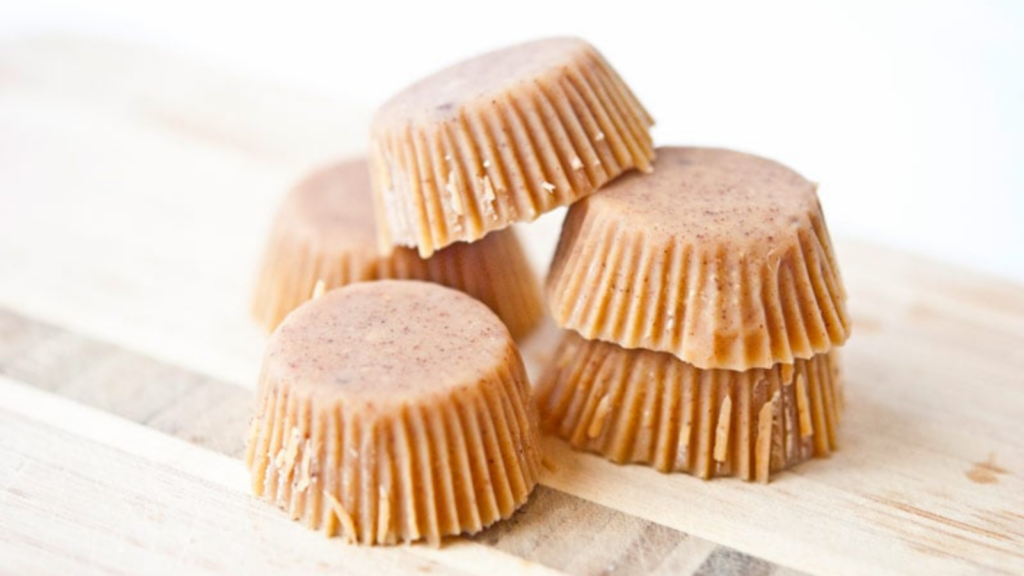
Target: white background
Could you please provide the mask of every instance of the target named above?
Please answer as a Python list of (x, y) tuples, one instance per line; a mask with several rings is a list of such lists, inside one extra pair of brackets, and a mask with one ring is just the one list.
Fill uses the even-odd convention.
[(750, 151), (782, 161), (821, 184), (820, 192), (833, 234), (858, 237), (1024, 282), (1024, 2), (782, 2), (566, 2), (527, 0), (497, 4), (444, 2), (315, 2), (306, 0), (260, 4), (254, 0), (225, 2), (97, 0), (86, 2), (0, 0), (0, 40), (37, 33), (72, 32), (141, 40), (233, 72), (269, 78), (370, 108), (423, 74), (477, 52), (541, 36), (571, 34), (591, 40), (623, 75), (659, 122), (654, 136), (659, 143), (717, 145)]

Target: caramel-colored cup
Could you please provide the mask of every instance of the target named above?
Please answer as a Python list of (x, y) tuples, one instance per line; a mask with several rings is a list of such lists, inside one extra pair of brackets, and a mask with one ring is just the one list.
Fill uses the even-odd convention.
[(308, 526), (363, 544), (389, 544), (422, 540), (438, 543), (443, 536), (475, 532), (511, 514), (526, 501), (538, 478), (539, 454), (535, 409), (522, 359), (506, 328), (486, 306), (462, 293), (427, 282), (390, 280), (354, 284), (325, 293), (292, 312), (272, 335), (262, 364), (257, 407), (248, 442), (247, 457), (254, 494), (278, 506)]
[(569, 208), (545, 287), (549, 308), (558, 326), (576, 331), (586, 338), (607, 341), (626, 347), (666, 352), (702, 369), (748, 370), (808, 359), (844, 343), (851, 329), (845, 306), (846, 295), (814, 185), (783, 165), (762, 158), (728, 150), (660, 147), (653, 174), (628, 174)]
[(649, 170), (655, 154), (649, 130), (654, 121), (615, 71), (590, 44), (575, 38), (552, 38), (513, 46), (464, 61), (419, 81), (392, 98), (379, 109), (372, 122), (370, 155), (382, 251), (398, 246), (415, 247), (423, 257), (456, 241), (473, 241), (518, 221), (530, 221), (557, 207), (571, 204), (629, 169)]
[(699, 477), (730, 476), (766, 482), (770, 475), (813, 457), (825, 457), (837, 448), (836, 434), (843, 398), (836, 351), (786, 365), (741, 371), (699, 369), (670, 354), (639, 349), (626, 349), (611, 343), (587, 340), (567, 330), (553, 359), (539, 380), (537, 392), (542, 428), (568, 441), (572, 446), (603, 455), (614, 462), (647, 464), (663, 472), (682, 471)]
[(499, 316), (516, 339), (522, 339), (538, 325), (544, 313), (538, 282), (513, 230), (500, 230), (471, 244), (458, 242), (424, 260), (413, 249), (399, 248), (387, 255), (379, 253), (367, 163), (363, 158), (333, 164), (313, 173), (287, 194), (275, 217), (258, 278), (252, 311), (258, 322), (271, 331), (293, 310), (311, 298), (319, 283), (326, 290), (361, 281), (388, 279), (413, 279), (430, 281), (460, 290), (483, 302)]

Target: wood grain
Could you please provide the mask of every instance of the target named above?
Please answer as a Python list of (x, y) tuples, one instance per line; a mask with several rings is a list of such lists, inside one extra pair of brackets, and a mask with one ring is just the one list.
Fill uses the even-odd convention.
[[(481, 562), (488, 563), (490, 572), (508, 574), (552, 572), (543, 567), (478, 544), (459, 539), (442, 552), (428, 547), (376, 548), (350, 546), (338, 555), (337, 540), (310, 538), (307, 531), (274, 510), (247, 496), (247, 474), (241, 462), (168, 437), (127, 421), (32, 389), (7, 379), (0, 379), (0, 453), (11, 465), (0, 478), (5, 490), (5, 521), (0, 528), (0, 568), (9, 573), (183, 573), (274, 573), (298, 571), (328, 574), (407, 573), (411, 570), (477, 573)], [(23, 450), (29, 442), (35, 450)]]
[[(790, 573), (793, 569), (822, 574), (1024, 573), (1024, 440), (1019, 419), (1024, 412), (1024, 288), (840, 237), (836, 246), (850, 296), (855, 333), (843, 353), (847, 403), (836, 455), (780, 475), (767, 487), (728, 480), (708, 482), (605, 462), (551, 439), (544, 441), (550, 468), (525, 512), (471, 540), (456, 539), (439, 550), (418, 546), (369, 553), (306, 531), (246, 497), (237, 456), (264, 340), (245, 313), (269, 215), (284, 191), (309, 167), (363, 148), (367, 115), (352, 106), (206, 70), (145, 49), (50, 37), (0, 45), (0, 375), (0, 573), (135, 573), (252, 571), (412, 571), (422, 568), (444, 572), (561, 571), (569, 573)], [(529, 254), (540, 269), (549, 257), (560, 220), (557, 213), (523, 229)], [(543, 362), (555, 333), (549, 328), (526, 346), (533, 365)]]
[[(83, 405), (237, 460), (241, 460), (244, 448), (242, 440), (253, 402), (251, 391), (139, 355), (0, 309), (0, 374), (28, 386), (53, 392)], [(574, 574), (596, 574), (612, 571), (617, 574), (684, 574), (701, 568), (719, 546), (649, 521), (637, 518), (541, 485), (528, 503), (510, 522), (501, 523), (470, 539), (526, 560)], [(747, 567), (769, 565), (734, 550), (723, 548), (735, 570), (746, 574)], [(230, 485), (238, 491), (248, 493), (248, 481), (238, 481)], [(80, 370), (83, 357), (99, 370)], [(168, 387), (154, 386), (154, 382), (168, 382)], [(49, 417), (53, 410), (42, 412)]]

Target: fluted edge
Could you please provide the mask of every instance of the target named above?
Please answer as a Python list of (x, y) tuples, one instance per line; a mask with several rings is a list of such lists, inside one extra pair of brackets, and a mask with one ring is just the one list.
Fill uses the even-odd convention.
[(836, 351), (772, 368), (744, 371), (700, 370), (668, 354), (643, 350), (628, 350), (609, 343), (586, 340), (568, 331), (538, 384), (537, 397), (543, 429), (568, 441), (575, 448), (594, 452), (618, 463), (643, 463), (664, 472), (686, 472), (705, 479), (717, 476), (733, 476), (767, 483), (770, 475), (813, 457), (826, 457), (837, 448), (837, 428), (843, 401)]
[(429, 258), (421, 258), (414, 249), (398, 248), (388, 257), (380, 258), (376, 270), (376, 278), (413, 279), (429, 280), (461, 291), (483, 302), (503, 321), (514, 339), (521, 340), (531, 333), (540, 323), (545, 313), (539, 282), (513, 229), (495, 231), (474, 243), (457, 242), (439, 251)]
[(662, 236), (654, 240), (642, 230), (624, 230), (615, 215), (588, 214), (586, 209), (570, 208), (546, 283), (546, 299), (558, 326), (576, 331), (588, 339), (604, 340), (626, 347), (668, 352), (700, 368), (741, 370), (770, 367), (777, 363), (791, 364), (797, 359), (806, 359), (843, 344), (849, 336), (850, 324), (845, 305), (846, 295), (820, 206), (804, 217), (804, 224), (766, 253), (755, 257), (727, 244), (694, 245)]
[(544, 315), (542, 297), (537, 279), (513, 230), (498, 231), (472, 244), (456, 243), (426, 259), (421, 258), (415, 250), (399, 248), (387, 256), (379, 256), (374, 246), (358, 247), (332, 246), (295, 232), (283, 224), (274, 224), (258, 276), (252, 308), (253, 316), (268, 332), (273, 331), (290, 312), (312, 297), (319, 281), (326, 290), (355, 282), (388, 279), (413, 279), (430, 281), (462, 291), (486, 304), (504, 322), (515, 340), (524, 339), (540, 322)]
[(540, 463), (536, 413), (523, 365), (517, 354), (511, 352), (510, 361), (487, 381), (425, 405), (407, 405), (383, 415), (353, 409), (341, 403), (314, 406), (309, 399), (292, 393), (290, 385), (261, 379), (257, 410), (251, 425), (246, 454), (254, 494), (286, 511), (294, 519), (329, 536), (340, 535), (350, 542), (371, 545), (425, 540), (436, 545), (443, 536), (476, 532), (514, 513), (526, 501), (537, 481)]
[(253, 316), (258, 323), (269, 332), (273, 331), (290, 312), (312, 297), (319, 281), (328, 289), (356, 282), (376, 279), (377, 258), (373, 245), (362, 250), (348, 246), (343, 247), (327, 245), (303, 234), (298, 234), (289, 226), (283, 213), (279, 213), (270, 231), (258, 274), (251, 309)]
[(423, 257), (456, 241), (471, 241), (518, 221), (531, 221), (555, 207), (571, 204), (628, 169), (651, 170), (655, 152), (649, 130), (654, 121), (626, 85), (595, 49), (591, 48), (582, 56), (555, 73), (510, 88), (507, 92), (487, 101), (466, 103), (453, 119), (428, 125), (386, 126), (372, 130), (370, 161), (381, 250), (390, 251), (393, 246), (415, 247)]

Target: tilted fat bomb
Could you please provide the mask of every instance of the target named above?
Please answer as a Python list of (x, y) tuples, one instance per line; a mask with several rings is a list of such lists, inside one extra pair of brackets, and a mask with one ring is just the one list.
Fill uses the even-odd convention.
[(371, 127), (371, 163), (382, 249), (389, 250), (392, 245), (417, 247), (423, 257), (455, 241), (471, 241), (518, 221), (531, 221), (556, 207), (570, 204), (629, 169), (650, 170), (654, 152), (649, 130), (654, 121), (617, 74), (591, 44), (576, 38), (552, 38), (513, 46), (461, 62), (416, 83), (388, 101), (376, 114)]
[(475, 532), (511, 514), (526, 501), (537, 480), (539, 460), (536, 415), (523, 362), (506, 328), (484, 305), (462, 293), (434, 284), (416, 281), (385, 281), (354, 284), (325, 293), (288, 316), (271, 338), (263, 362), (256, 413), (248, 442), (247, 458), (255, 494), (273, 502), (310, 527), (366, 544), (386, 544), (424, 539), (437, 543), (442, 536)]
[(504, 321), (515, 339), (523, 338), (541, 321), (544, 312), (538, 283), (513, 229), (499, 231), (472, 244), (456, 243), (426, 259), (421, 258), (414, 249), (399, 248), (386, 257), (378, 251), (368, 168), (366, 159), (355, 159), (332, 164), (313, 173), (288, 193), (276, 215), (258, 279), (253, 311), (258, 321), (269, 330), (273, 330), (287, 314), (311, 297), (318, 282), (328, 289), (360, 281), (394, 278), (428, 280), (460, 290), (484, 302)]
[(612, 342), (625, 347), (668, 352), (699, 368), (746, 370), (806, 359), (842, 344), (849, 335), (844, 289), (814, 185), (795, 172), (771, 160), (728, 150), (671, 147), (659, 148), (655, 173), (648, 175), (629, 174), (569, 208), (546, 285), (548, 305), (557, 323), (588, 338)]
[(572, 446), (598, 453), (618, 463), (645, 463), (663, 472), (684, 471), (700, 477), (731, 476), (766, 482), (771, 474), (813, 457), (825, 457), (836, 449), (836, 433), (843, 400), (836, 350), (791, 364), (777, 364), (771, 368), (743, 371), (699, 369), (667, 353), (625, 348), (610, 343), (586, 340), (574, 332), (566, 331), (555, 355), (538, 382), (537, 394), (543, 428), (567, 440)]

